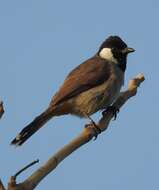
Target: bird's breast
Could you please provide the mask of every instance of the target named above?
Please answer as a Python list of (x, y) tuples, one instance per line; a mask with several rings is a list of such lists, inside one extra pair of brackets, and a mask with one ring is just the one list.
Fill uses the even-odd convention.
[(118, 96), (122, 85), (123, 85), (124, 81), (124, 73), (115, 65), (113, 65), (111, 69), (111, 73), (109, 79), (107, 80), (103, 83), (80, 94), (73, 99), (74, 105), (73, 114), (77, 115), (81, 117), (85, 117), (86, 115), (90, 115), (102, 109), (104, 109), (111, 105), (115, 100)]

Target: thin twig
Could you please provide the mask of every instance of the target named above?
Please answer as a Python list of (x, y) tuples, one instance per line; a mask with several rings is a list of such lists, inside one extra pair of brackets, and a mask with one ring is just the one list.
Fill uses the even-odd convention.
[(39, 159), (38, 159), (34, 161), (29, 164), (17, 172), (13, 177), (16, 181), (17, 176), (19, 175), (24, 171), (33, 165), (39, 162)]
[[(0, 120), (1, 118), (4, 113), (3, 102), (1, 100), (0, 105)], [(5, 190), (5, 188), (0, 178), (0, 190)]]
[(1, 100), (0, 105), (0, 120), (1, 118), (4, 113), (4, 111), (3, 102)]

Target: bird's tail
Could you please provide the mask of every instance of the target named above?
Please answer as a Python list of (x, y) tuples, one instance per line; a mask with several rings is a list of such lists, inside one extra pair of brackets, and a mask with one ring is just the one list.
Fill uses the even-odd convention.
[(44, 125), (47, 121), (51, 119), (54, 115), (51, 109), (49, 108), (37, 117), (29, 124), (24, 128), (22, 130), (16, 137), (16, 138), (12, 140), (11, 145), (19, 146), (21, 145), (30, 137)]

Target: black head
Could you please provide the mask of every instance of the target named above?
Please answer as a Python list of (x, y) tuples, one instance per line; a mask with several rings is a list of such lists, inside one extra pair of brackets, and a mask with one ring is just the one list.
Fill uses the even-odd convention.
[(113, 59), (110, 61), (116, 60), (117, 65), (124, 71), (125, 71), (126, 67), (126, 62), (128, 53), (130, 53), (136, 51), (132, 48), (129, 48), (127, 45), (120, 37), (116, 36), (111, 36), (105, 40), (100, 47), (98, 53), (101, 57), (110, 60), (108, 59)]

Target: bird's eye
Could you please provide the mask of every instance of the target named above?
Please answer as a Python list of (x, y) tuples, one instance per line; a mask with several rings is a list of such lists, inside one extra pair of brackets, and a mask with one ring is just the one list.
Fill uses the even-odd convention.
[(113, 48), (115, 47), (111, 48), (111, 52), (114, 53), (115, 52), (115, 48)]
[(118, 52), (118, 49), (114, 47), (110, 49), (112, 50), (111, 51), (114, 53)]

